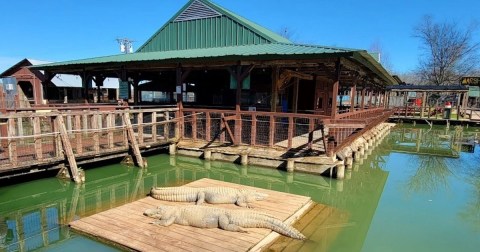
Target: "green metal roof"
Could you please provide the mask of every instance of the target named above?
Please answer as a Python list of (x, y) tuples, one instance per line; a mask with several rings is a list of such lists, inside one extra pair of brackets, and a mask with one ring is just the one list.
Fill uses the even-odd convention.
[(187, 4), (138, 49), (137, 52), (148, 52), (177, 50), (222, 47), (271, 43), (291, 43), (289, 40), (267, 29), (207, 0), (190, 0)]
[(56, 70), (69, 66), (92, 65), (96, 65), (113, 63), (148, 62), (181, 63), (189, 60), (202, 59), (202, 61), (224, 59), (238, 60), (247, 59), (259, 59), (263, 60), (295, 58), (314, 58), (337, 57), (351, 57), (365, 66), (375, 73), (386, 82), (390, 84), (398, 83), (370, 54), (362, 50), (343, 48), (312, 45), (305, 45), (286, 43), (272, 43), (268, 44), (249, 45), (211, 48), (192, 49), (173, 51), (141, 52), (100, 57), (47, 64), (33, 67), (33, 69)]

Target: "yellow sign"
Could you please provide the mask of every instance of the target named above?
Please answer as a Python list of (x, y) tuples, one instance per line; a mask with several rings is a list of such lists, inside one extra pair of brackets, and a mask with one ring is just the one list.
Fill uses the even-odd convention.
[(480, 77), (462, 77), (461, 80), (461, 84), (464, 85), (476, 86), (480, 86)]

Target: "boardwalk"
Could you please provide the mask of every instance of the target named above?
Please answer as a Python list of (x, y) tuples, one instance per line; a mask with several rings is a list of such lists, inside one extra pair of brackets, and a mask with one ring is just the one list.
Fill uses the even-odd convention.
[[(124, 248), (139, 251), (258, 251), (281, 235), (267, 229), (249, 228), (247, 233), (238, 233), (226, 231), (219, 229), (202, 229), (174, 224), (168, 227), (161, 227), (149, 224), (153, 220), (142, 215), (145, 210), (160, 204), (178, 205), (187, 203), (165, 202), (146, 197), (146, 198), (112, 209), (69, 223), (71, 227), (76, 230)], [(270, 196), (264, 201), (255, 202), (253, 206), (256, 211), (266, 212), (290, 224), (294, 222), (301, 216), (310, 209), (313, 203), (309, 197), (295, 195), (262, 189), (255, 188), (258, 192), (266, 193)], [(191, 187), (226, 186), (237, 188), (251, 188), (246, 186), (208, 179), (200, 179), (187, 185)], [(227, 208), (239, 208), (229, 203), (215, 206)], [(295, 243), (302, 243), (302, 241), (291, 240)]]

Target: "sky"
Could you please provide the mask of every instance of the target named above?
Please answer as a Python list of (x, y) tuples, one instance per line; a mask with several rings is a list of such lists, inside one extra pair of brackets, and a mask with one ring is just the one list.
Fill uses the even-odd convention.
[[(429, 15), (439, 22), (455, 22), (461, 26), (467, 26), (474, 22), (480, 22), (480, 1), (475, 0), (319, 0), (212, 0), (216, 3), (242, 16), (275, 32), (279, 32), (286, 27), (292, 35), (291, 39), (297, 43), (344, 47), (368, 50), (374, 44), (379, 44), (390, 62), (394, 73), (404, 73), (415, 69), (420, 55), (420, 41), (413, 36), (413, 29), (425, 15)], [(111, 55), (120, 53), (116, 38), (128, 38), (134, 40), (134, 49), (139, 47), (179, 10), (189, 0), (137, 0), (133, 1), (119, 0), (28, 0), (16, 1), (2, 0), (0, 6), (0, 30), (2, 34), (0, 41), (0, 73), (24, 58), (55, 62)], [(478, 31), (474, 36), (474, 41), (480, 41), (480, 35)]]

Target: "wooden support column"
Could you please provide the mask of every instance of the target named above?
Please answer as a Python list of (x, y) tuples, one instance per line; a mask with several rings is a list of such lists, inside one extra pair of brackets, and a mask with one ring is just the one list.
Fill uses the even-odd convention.
[(179, 119), (177, 127), (179, 131), (179, 134), (177, 139), (182, 138), (184, 133), (184, 124), (183, 103), (183, 84), (188, 76), (191, 70), (192, 69), (185, 69), (184, 71), (179, 63), (176, 69), (176, 87), (178, 114), (177, 118), (179, 118)]
[(408, 100), (407, 99), (408, 92), (406, 92), (408, 91), (404, 92), (404, 99), (405, 113), (405, 117), (407, 117), (408, 104), (407, 103)]
[(271, 111), (273, 112), (277, 112), (278, 90), (279, 92), (277, 83), (279, 79), (279, 69), (277, 66), (273, 66), (275, 67), (272, 67), (272, 86)]
[(135, 157), (136, 162), (139, 167), (143, 168), (145, 167), (143, 158), (141, 155), (138, 144), (135, 137), (134, 131), (132, 125), (130, 121), (130, 115), (128, 111), (124, 111), (123, 116), (124, 125), (126, 126), (127, 135), (130, 147)]
[(51, 82), (51, 81), (56, 74), (48, 71), (44, 71), (44, 79), (42, 82), (42, 89), (37, 89), (34, 87), (35, 89), (35, 93), (44, 91), (42, 95), (41, 93), (35, 94), (35, 104), (42, 104), (44, 99), (48, 101), (49, 97), (48, 96), (48, 87)]
[(275, 119), (273, 115), (270, 115), (269, 126), (269, 147), (273, 147), (274, 145), (275, 126)]
[(374, 95), (374, 91), (375, 90), (371, 89), (369, 91), (369, 95), (368, 106), (370, 110), (372, 107), (372, 100)]
[(423, 92), (422, 93), (422, 101), (421, 106), (420, 117), (422, 118), (424, 117), (424, 113), (425, 109), (426, 101), (427, 96), (425, 91)]
[(211, 140), (211, 117), (210, 112), (207, 111), (206, 114), (206, 128), (205, 137), (207, 142), (210, 142)]
[(134, 78), (133, 84), (133, 88), (134, 92), (133, 90), (134, 94), (133, 92), (134, 105), (137, 106), (139, 101), (139, 97), (138, 88), (140, 80), (139, 78)]
[(236, 114), (234, 136), (235, 139), (233, 139), (234, 144), (237, 145), (241, 144), (241, 140), (242, 138), (241, 133), (242, 123), (240, 111), (241, 111), (241, 91), (243, 86), (243, 82), (254, 68), (254, 65), (244, 66), (242, 66), (239, 61), (238, 64), (234, 67), (233, 67), (235, 70), (230, 69), (230, 73), (234, 76), (237, 84), (236, 89), (236, 108), (235, 106)]
[(96, 75), (94, 79), (92, 80), (94, 80), (97, 87), (97, 102), (100, 102), (101, 92), (101, 87), (102, 87), (104, 83), (105, 77), (101, 75)]
[(355, 105), (356, 89), (356, 84), (352, 86), (350, 90), (350, 112), (354, 112), (355, 110)]
[(56, 119), (59, 127), (64, 152), (69, 164), (69, 169), (70, 175), (74, 182), (78, 183), (82, 183), (79, 173), (74, 155), (68, 134), (65, 125), (62, 115), (58, 115)]
[(335, 78), (332, 90), (332, 105), (331, 118), (335, 119), (337, 114), (337, 100), (338, 92), (340, 84), (340, 78), (341, 68), (340, 59), (338, 59), (336, 63), (335, 70)]
[(293, 113), (298, 113), (298, 105), (299, 87), (299, 83), (300, 79), (299, 78), (295, 78), (293, 88)]
[(461, 105), (460, 107), (461, 101), (461, 95), (458, 95), (456, 107), (457, 107), (457, 120), (461, 119), (460, 118), (461, 110), (460, 112)]
[(366, 90), (366, 86), (364, 85), (362, 89), (361, 94), (362, 98), (360, 107), (362, 111), (363, 110), (365, 109), (365, 100)]
[(257, 126), (257, 118), (255, 112), (253, 115), (252, 113), (252, 117), (251, 132), (251, 145), (254, 146), (256, 145)]

